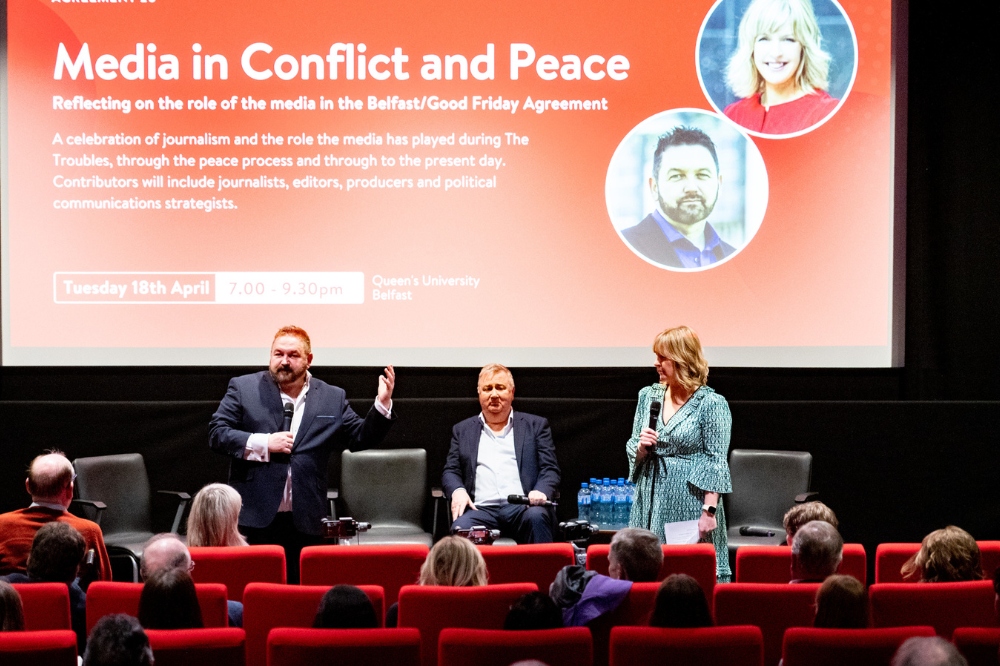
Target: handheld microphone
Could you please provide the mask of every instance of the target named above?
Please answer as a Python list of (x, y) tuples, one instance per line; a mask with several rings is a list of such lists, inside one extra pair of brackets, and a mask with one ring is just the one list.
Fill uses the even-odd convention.
[(283, 406), (283, 425), (282, 427), (283, 431), (290, 431), (294, 410), (294, 405), (290, 402), (285, 402)]
[[(530, 505), (530, 499), (525, 495), (510, 494), (507, 498), (509, 504)], [(557, 506), (557, 503), (548, 500), (542, 503), (542, 506)]]
[(653, 401), (650, 406), (650, 411), (649, 428), (655, 430), (657, 429), (657, 422), (658, 422), (661, 409), (661, 403), (658, 401)]
[(739, 528), (739, 534), (742, 536), (765, 537), (771, 537), (775, 536), (775, 531), (761, 527), (743, 526)]

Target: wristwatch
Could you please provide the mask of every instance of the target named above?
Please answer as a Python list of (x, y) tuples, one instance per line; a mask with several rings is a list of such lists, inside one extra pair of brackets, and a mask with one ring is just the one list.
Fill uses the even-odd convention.
[(711, 516), (715, 516), (717, 512), (717, 506), (706, 504), (704, 504), (702, 508), (703, 512), (707, 512)]

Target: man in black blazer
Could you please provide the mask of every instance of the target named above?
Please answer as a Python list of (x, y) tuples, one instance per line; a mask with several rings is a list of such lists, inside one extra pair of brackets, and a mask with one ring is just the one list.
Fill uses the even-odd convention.
[[(515, 538), (519, 543), (545, 543), (553, 541), (552, 511), (543, 504), (555, 494), (561, 476), (547, 419), (511, 410), (515, 383), (510, 371), (502, 365), (492, 364), (484, 367), (479, 375), (478, 394), (482, 410), (481, 414), (454, 425), (452, 440), (443, 475), (443, 487), (451, 499), (452, 529), (481, 525), (491, 529), (499, 529), (502, 535)], [(506, 500), (509, 494), (527, 495), (531, 506), (509, 504)]]
[[(231, 457), (229, 484), (240, 493), (243, 502), (238, 523), (250, 543), (278, 544), (285, 547), (290, 583), (298, 581), (298, 563), (300, 548), (320, 541), (321, 519), (326, 516), (328, 459), (333, 451), (356, 450), (378, 445), (389, 430), (393, 418), (391, 397), (394, 385), (394, 371), (390, 365), (379, 378), (378, 399), (363, 419), (348, 404), (344, 390), (311, 376), (308, 371), (313, 358), (308, 334), (299, 327), (287, 326), (278, 331), (272, 343), (269, 370), (233, 378), (210, 424), (210, 448)], [(286, 424), (286, 413), (292, 416)]]

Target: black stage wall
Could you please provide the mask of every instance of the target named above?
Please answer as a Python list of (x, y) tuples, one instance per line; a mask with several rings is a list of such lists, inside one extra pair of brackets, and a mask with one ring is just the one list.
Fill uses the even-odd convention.
[[(845, 539), (865, 543), (871, 557), (878, 541), (918, 541), (927, 531), (951, 523), (967, 528), (979, 539), (1000, 539), (1000, 506), (990, 500), (997, 476), (999, 438), (993, 426), (1000, 418), (1000, 293), (997, 264), (1000, 253), (1000, 136), (997, 109), (1000, 98), (1000, 42), (993, 33), (1000, 22), (1000, 4), (940, 8), (927, 2), (910, 5), (907, 173), (905, 368), (890, 370), (758, 370), (714, 368), (709, 383), (730, 400), (734, 418), (732, 448), (804, 449), (814, 453), (814, 486), (839, 514)], [(207, 422), (232, 375), (251, 370), (243, 368), (5, 368), (0, 401), (0, 511), (24, 505), (23, 465), (44, 447), (59, 446), (72, 457), (136, 450), (145, 454), (153, 487), (194, 491), (206, 482), (224, 479), (226, 461), (207, 450)], [(574, 484), (591, 475), (625, 474), (623, 444), (629, 433), (637, 390), (655, 378), (652, 369), (517, 369), (517, 408), (550, 417), (564, 474), (562, 515), (570, 515)], [(386, 445), (428, 448), (431, 483), (437, 482), (453, 423), (475, 412), (475, 370), (400, 368), (396, 398), (400, 420)], [(318, 367), (317, 376), (345, 387), (359, 409), (368, 408), (374, 396), (376, 369)], [(162, 529), (170, 507), (157, 505), (156, 519)]]

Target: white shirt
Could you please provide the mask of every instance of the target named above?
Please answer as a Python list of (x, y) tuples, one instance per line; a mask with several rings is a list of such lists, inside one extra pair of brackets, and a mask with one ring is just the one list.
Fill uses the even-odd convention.
[(524, 494), (515, 452), (513, 425), (513, 412), (512, 410), (507, 423), (500, 433), (494, 432), (486, 423), (482, 413), (478, 415), (483, 425), (478, 452), (475, 485), (475, 504), (480, 505), (499, 505), (507, 503), (507, 497), (512, 494), (519, 495)]

